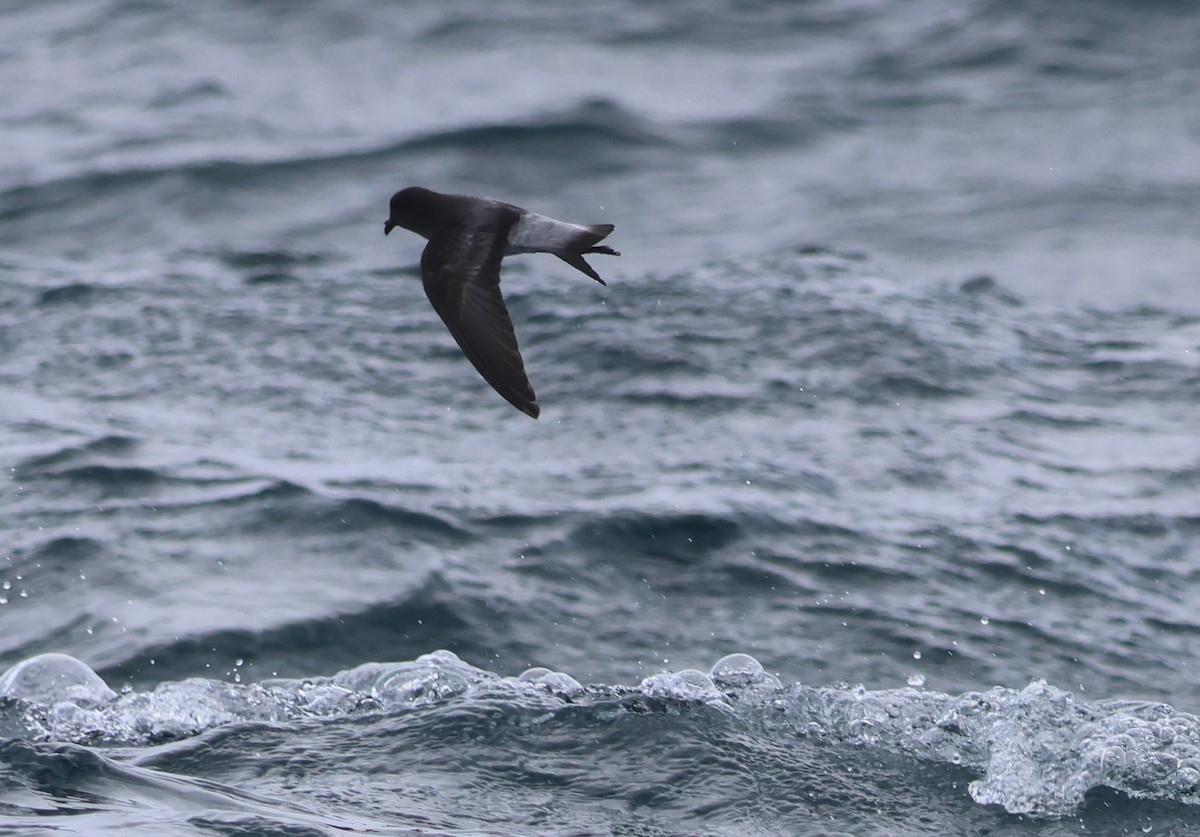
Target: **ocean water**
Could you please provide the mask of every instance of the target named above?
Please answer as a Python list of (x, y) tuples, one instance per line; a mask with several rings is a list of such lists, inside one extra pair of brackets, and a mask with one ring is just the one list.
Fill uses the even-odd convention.
[[(802, 2), (445, 2), (13, 0), (0, 6), (0, 716), (0, 831), (5, 834), (250, 835), (1051, 835), (1200, 833), (1200, 64), (1195, 4), (1165, 0), (806, 0)], [(594, 257), (604, 288), (546, 255), (506, 260), (503, 286), (543, 415), (533, 422), (496, 396), (463, 358), (418, 287), (419, 238), (381, 233), (389, 195), (406, 184), (494, 196), (567, 221), (614, 224), (620, 258)]]

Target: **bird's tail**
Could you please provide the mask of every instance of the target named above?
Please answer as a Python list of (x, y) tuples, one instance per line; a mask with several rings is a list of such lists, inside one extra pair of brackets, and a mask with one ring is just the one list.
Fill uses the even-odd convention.
[(619, 252), (607, 246), (597, 246), (598, 242), (602, 240), (614, 230), (614, 226), (610, 224), (600, 224), (580, 227), (580, 233), (572, 238), (569, 245), (570, 249), (566, 252), (560, 252), (556, 253), (563, 261), (579, 270), (591, 278), (603, 285), (607, 284), (583, 258), (583, 254), (601, 254), (619, 256)]
[(583, 258), (584, 254), (597, 253), (611, 255), (620, 255), (616, 250), (597, 244), (615, 229), (612, 224), (580, 225), (567, 223), (533, 213), (525, 212), (509, 233), (506, 255), (541, 252), (553, 254), (596, 281), (605, 284), (599, 276)]

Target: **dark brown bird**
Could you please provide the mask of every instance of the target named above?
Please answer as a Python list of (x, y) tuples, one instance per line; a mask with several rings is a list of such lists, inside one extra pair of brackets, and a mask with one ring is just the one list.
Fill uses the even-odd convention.
[(603, 285), (607, 284), (582, 257), (589, 253), (621, 255), (607, 246), (596, 246), (615, 229), (611, 224), (583, 226), (559, 221), (490, 198), (442, 194), (417, 186), (398, 191), (390, 200), (390, 214), (384, 226), (385, 236), (398, 225), (429, 240), (421, 256), (421, 273), (425, 293), (462, 350), (484, 379), (515, 407), (536, 419), (541, 411), (526, 373), (514, 329), (499, 287), (501, 260), (508, 255), (539, 252), (551, 253)]

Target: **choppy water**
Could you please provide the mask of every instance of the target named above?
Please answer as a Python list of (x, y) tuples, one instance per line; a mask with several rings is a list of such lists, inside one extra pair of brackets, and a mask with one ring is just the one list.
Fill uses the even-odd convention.
[[(24, 834), (1051, 834), (1200, 832), (1200, 547), (1200, 58), (1191, 3), (889, 2), (492, 4), (190, 3), (56, 0), (0, 8), (0, 669), (0, 831)], [(380, 235), (389, 194), (409, 183), (495, 196), (568, 221), (616, 223), (603, 289), (547, 256), (506, 261), (504, 288), (544, 414), (530, 422), (479, 381), (429, 307), (416, 281), (417, 238)]]

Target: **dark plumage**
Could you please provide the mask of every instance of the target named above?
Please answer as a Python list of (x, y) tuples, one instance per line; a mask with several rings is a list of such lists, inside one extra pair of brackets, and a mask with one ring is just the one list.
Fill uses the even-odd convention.
[(500, 290), (500, 263), (506, 255), (534, 252), (552, 253), (598, 282), (606, 284), (582, 257), (588, 253), (620, 254), (607, 246), (596, 246), (615, 228), (610, 224), (585, 226), (570, 224), (532, 213), (513, 205), (481, 197), (442, 194), (418, 187), (407, 188), (392, 195), (385, 235), (398, 225), (429, 240), (421, 256), (421, 274), (426, 295), (468, 359), (485, 379), (501, 395), (520, 410), (536, 419), (540, 411), (533, 388), (528, 380), (513, 326)]

